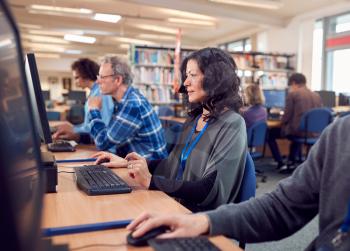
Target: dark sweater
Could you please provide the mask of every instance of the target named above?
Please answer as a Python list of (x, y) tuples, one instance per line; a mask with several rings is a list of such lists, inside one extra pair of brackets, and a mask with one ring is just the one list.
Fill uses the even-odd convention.
[(319, 213), (319, 235), (307, 250), (312, 250), (323, 242), (329, 242), (342, 222), (347, 210), (347, 205), (350, 198), (350, 174), (349, 170), (350, 156), (350, 116), (336, 121), (326, 129), (317, 143), (312, 148), (306, 161), (298, 167), (292, 176), (281, 181), (275, 191), (241, 204), (233, 204), (222, 206), (214, 211), (207, 212), (210, 219), (210, 233), (214, 235), (221, 234), (246, 242), (258, 242), (278, 240), (288, 236), (299, 230)]

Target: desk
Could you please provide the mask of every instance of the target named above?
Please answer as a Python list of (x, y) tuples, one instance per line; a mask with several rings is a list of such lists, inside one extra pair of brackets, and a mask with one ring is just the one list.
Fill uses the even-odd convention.
[(339, 113), (346, 112), (350, 111), (350, 106), (335, 106), (337, 107), (332, 107), (332, 110), (338, 115)]
[[(84, 224), (134, 218), (144, 211), (167, 213), (186, 213), (190, 212), (186, 208), (164, 193), (159, 191), (134, 190), (129, 194), (110, 195), (98, 196), (88, 196), (83, 192), (77, 189), (74, 179), (74, 174), (68, 173), (58, 173), (58, 192), (53, 194), (45, 194), (44, 199), (43, 227), (54, 227), (79, 224)], [(89, 250), (152, 250), (148, 247), (146, 248), (135, 248), (126, 245), (126, 235), (129, 233), (124, 229), (111, 230), (78, 234), (53, 237), (54, 243), (59, 244), (68, 243), (70, 248), (84, 251)], [(95, 151), (93, 146), (78, 146), (77, 151), (72, 153), (55, 153), (56, 159), (64, 159), (85, 158), (90, 156)], [(210, 238), (216, 245), (223, 250), (241, 250), (229, 240), (221, 236)], [(131, 185), (133, 185), (131, 181), (128, 177), (126, 169), (114, 169), (116, 173)], [(59, 171), (71, 171), (73, 166), (79, 165), (79, 163), (65, 163), (59, 166)]]

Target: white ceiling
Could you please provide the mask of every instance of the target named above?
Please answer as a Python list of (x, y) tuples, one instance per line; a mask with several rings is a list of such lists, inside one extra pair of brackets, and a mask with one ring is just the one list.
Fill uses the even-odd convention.
[[(58, 55), (62, 57), (78, 57), (67, 53), (80, 50), (84, 56), (97, 57), (109, 53), (126, 55), (130, 42), (124, 39), (129, 38), (147, 41), (134, 41), (134, 43), (160, 45), (173, 47), (175, 43), (176, 31), (178, 27), (182, 29), (182, 46), (198, 48), (203, 46), (212, 45), (227, 38), (246, 36), (270, 27), (283, 27), (287, 25), (290, 19), (303, 13), (346, 1), (347, 0), (281, 0), (283, 7), (278, 10), (270, 10), (209, 2), (208, 0), (130, 0), (126, 1), (110, 0), (8, 0), (19, 25), (25, 50)], [(123, 18), (116, 24), (98, 21), (91, 19), (91, 15), (69, 15), (65, 14), (55, 15), (44, 13), (29, 13), (31, 4), (36, 4), (63, 7), (92, 9), (94, 13), (120, 14)], [(96, 43), (91, 45), (74, 42), (68, 42), (63, 39), (63, 35), (68, 33), (72, 34), (82, 31), (88, 36), (93, 36), (97, 38)], [(190, 14), (190, 19), (211, 21), (214, 26), (203, 26), (192, 24), (171, 23), (166, 20), (171, 17), (188, 18)], [(164, 27), (169, 30), (163, 31)]]

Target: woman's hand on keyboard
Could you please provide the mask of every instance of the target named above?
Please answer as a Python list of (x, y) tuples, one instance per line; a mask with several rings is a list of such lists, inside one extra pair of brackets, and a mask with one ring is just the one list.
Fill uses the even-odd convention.
[(127, 164), (129, 176), (140, 186), (144, 189), (148, 189), (150, 185), (152, 175), (150, 174), (147, 163), (146, 159), (138, 154), (134, 152), (128, 154), (124, 159), (128, 160), (128, 164)]
[(104, 152), (102, 151), (90, 156), (93, 158), (97, 158), (97, 161), (96, 159), (95, 164), (102, 164), (107, 167), (112, 168), (126, 168), (128, 163), (127, 160), (116, 155), (108, 152)]

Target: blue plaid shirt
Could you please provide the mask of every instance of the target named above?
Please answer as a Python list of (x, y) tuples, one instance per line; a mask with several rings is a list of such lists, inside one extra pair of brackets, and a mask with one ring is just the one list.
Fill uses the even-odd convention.
[(151, 160), (158, 159), (163, 159), (167, 157), (166, 144), (163, 130), (159, 119), (152, 107), (145, 97), (132, 87), (128, 87), (128, 88), (122, 99), (119, 103), (115, 101), (115, 109), (111, 120), (108, 126), (102, 121), (100, 111), (96, 109), (90, 110), (89, 114), (89, 118), (91, 130), (91, 135), (94, 137), (95, 143), (98, 149), (103, 150), (107, 149), (116, 144), (117, 148), (116, 153), (122, 157), (131, 152), (136, 152), (147, 159)]

